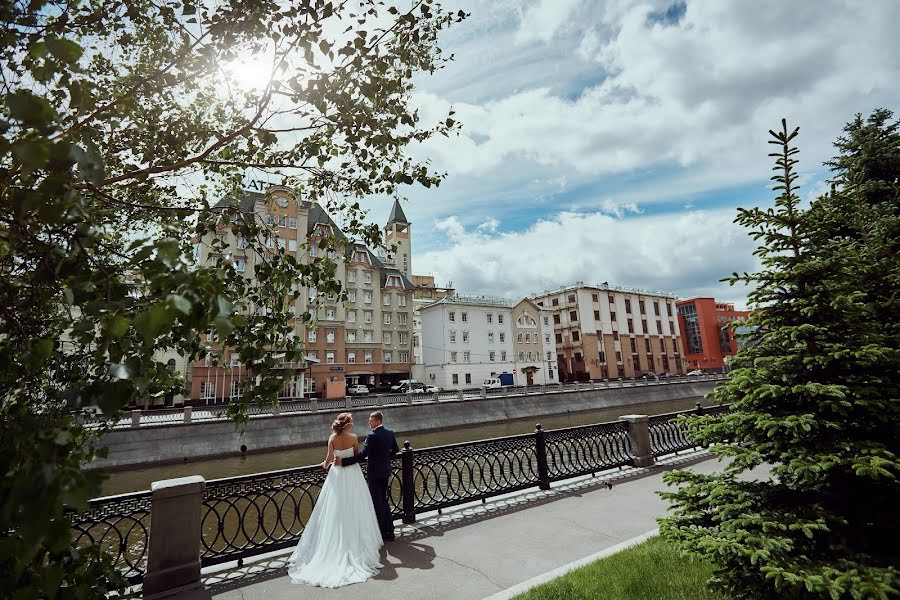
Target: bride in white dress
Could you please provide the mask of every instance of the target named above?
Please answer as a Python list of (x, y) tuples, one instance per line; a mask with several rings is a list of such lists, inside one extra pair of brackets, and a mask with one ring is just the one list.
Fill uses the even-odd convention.
[(334, 432), (328, 440), (328, 454), (321, 466), (329, 471), (301, 539), (288, 562), (288, 573), (294, 583), (333, 588), (364, 581), (378, 573), (381, 568), (379, 552), (383, 542), (368, 489), (359, 464), (338, 468), (331, 468), (335, 455), (344, 458), (352, 457), (358, 450), (358, 438), (350, 432), (353, 422), (351, 413), (341, 413), (332, 425)]

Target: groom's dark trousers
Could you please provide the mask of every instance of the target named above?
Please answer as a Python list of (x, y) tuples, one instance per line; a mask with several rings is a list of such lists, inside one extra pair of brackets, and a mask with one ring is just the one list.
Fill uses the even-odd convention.
[(391, 459), (400, 451), (393, 431), (380, 425), (369, 433), (360, 452), (351, 458), (342, 459), (341, 466), (349, 466), (367, 460), (367, 481), (382, 538), (389, 540), (394, 539), (393, 522), (387, 496), (389, 491), (388, 484), (391, 468)]

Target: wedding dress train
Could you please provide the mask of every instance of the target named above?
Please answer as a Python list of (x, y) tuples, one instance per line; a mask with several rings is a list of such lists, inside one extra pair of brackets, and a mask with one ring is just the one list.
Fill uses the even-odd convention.
[[(331, 467), (302, 536), (288, 563), (288, 573), (294, 583), (333, 588), (365, 581), (379, 572), (382, 566), (379, 560), (379, 551), (383, 543), (368, 488), (358, 464), (347, 467)], [(336, 450), (334, 454), (342, 458), (352, 457), (355, 451), (351, 448), (344, 450)]]

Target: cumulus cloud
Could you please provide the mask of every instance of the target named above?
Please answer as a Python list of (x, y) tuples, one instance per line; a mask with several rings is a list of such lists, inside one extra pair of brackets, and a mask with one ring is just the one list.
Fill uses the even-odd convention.
[(600, 203), (600, 208), (602, 213), (621, 219), (628, 213), (638, 214), (642, 212), (635, 202), (631, 201), (624, 201), (607, 198)]
[(465, 229), (454, 216), (435, 224), (438, 229), (451, 234), (452, 240), (448, 247), (416, 256), (415, 271), (434, 274), (440, 282), (451, 282), (462, 293), (519, 297), (583, 281), (590, 284), (607, 281), (611, 284), (677, 293), (682, 296), (707, 295), (742, 303), (745, 290), (732, 288), (718, 280), (736, 271), (752, 270), (757, 266), (752, 254), (755, 245), (746, 233), (733, 223), (733, 210), (685, 212), (677, 216), (640, 216), (621, 220), (602, 212), (562, 212), (539, 221), (525, 231), (498, 233), (476, 227)]
[(541, 0), (525, 8), (516, 37), (517, 42), (523, 44), (537, 40), (547, 44), (555, 35), (570, 19), (571, 14), (577, 5), (580, 4), (580, 0)]

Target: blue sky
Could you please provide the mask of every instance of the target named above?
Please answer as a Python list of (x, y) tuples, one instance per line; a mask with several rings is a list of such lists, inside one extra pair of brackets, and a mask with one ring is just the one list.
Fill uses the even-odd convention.
[[(682, 296), (709, 295), (743, 304), (746, 291), (719, 283), (723, 276), (755, 267), (752, 241), (732, 223), (736, 207), (770, 203), (767, 129), (777, 127), (783, 116), (800, 129), (802, 196), (809, 198), (826, 189), (823, 161), (832, 155), (831, 143), (852, 115), (882, 106), (900, 111), (900, 43), (893, 26), (900, 21), (900, 2), (768, 1), (750, 3), (721, 1), (455, 0), (444, 5), (473, 15), (441, 37), (441, 46), (457, 59), (436, 75), (419, 78), (413, 99), (426, 123), (453, 108), (464, 126), (459, 137), (436, 139), (412, 150), (449, 174), (438, 190), (410, 189), (404, 209), (413, 226), (413, 271), (453, 282), (460, 292), (515, 297), (584, 280), (674, 292)], [(387, 217), (389, 201), (374, 200), (369, 217), (380, 222)]]

